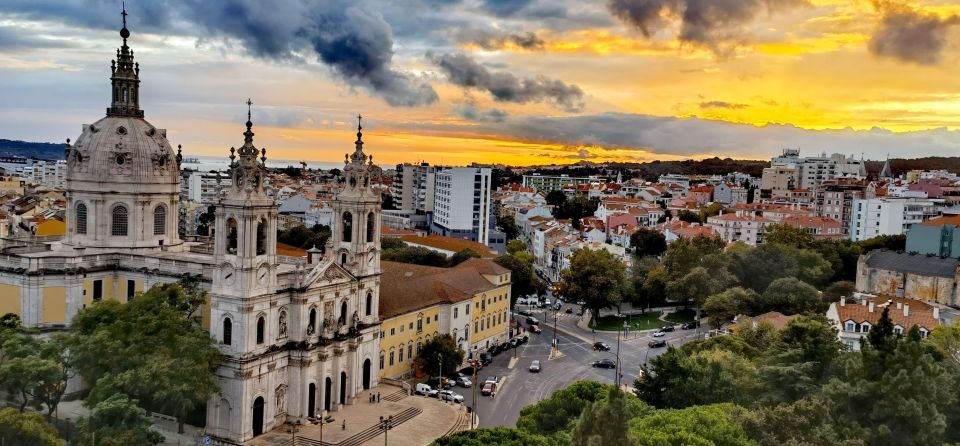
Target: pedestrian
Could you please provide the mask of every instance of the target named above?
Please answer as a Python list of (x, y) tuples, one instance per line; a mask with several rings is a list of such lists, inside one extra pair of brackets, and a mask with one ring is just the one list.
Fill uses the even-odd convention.
[(376, 395), (376, 402), (379, 403), (380, 403), (380, 392), (377, 392)]
[(345, 430), (346, 425), (345, 418), (342, 423), (342, 430)]

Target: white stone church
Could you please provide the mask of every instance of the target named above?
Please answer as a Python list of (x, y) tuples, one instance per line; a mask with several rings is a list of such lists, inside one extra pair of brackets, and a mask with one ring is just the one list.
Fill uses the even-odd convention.
[(222, 192), (216, 212), (215, 235), (212, 241), (182, 241), (177, 232), (181, 156), (168, 142), (165, 132), (146, 121), (139, 103), (139, 66), (126, 42), (130, 35), (125, 25), (120, 34), (124, 41), (111, 65), (111, 101), (104, 118), (85, 126), (74, 144), (66, 143), (68, 228), (65, 239), (5, 244), (0, 259), (0, 311), (18, 313), (27, 327), (63, 327), (82, 308), (104, 298), (124, 301), (155, 284), (196, 276), (210, 292), (210, 303), (204, 312), (204, 325), (220, 345), (225, 364), (217, 371), (222, 393), (208, 402), (206, 431), (219, 444), (240, 444), (289, 420), (304, 419), (351, 404), (357, 394), (378, 384), (380, 255), (380, 197), (369, 184), (378, 169), (363, 151), (362, 135), (358, 129), (355, 151), (345, 159), (344, 183), (332, 205), (339, 221), (323, 256), (311, 254), (307, 260), (276, 255), (277, 203), (264, 192), (266, 150), (256, 148), (249, 112), (242, 147), (230, 149), (231, 185)]

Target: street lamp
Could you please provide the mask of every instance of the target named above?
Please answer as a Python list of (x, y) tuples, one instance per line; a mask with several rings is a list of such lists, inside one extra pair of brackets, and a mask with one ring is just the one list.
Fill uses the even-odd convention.
[(475, 359), (471, 359), (469, 362), (471, 365), (473, 373), (472, 388), (472, 392), (473, 402), (471, 408), (470, 415), (471, 431), (474, 427), (474, 420), (476, 412), (476, 401), (478, 383), (477, 380), (479, 365), (479, 360)]
[(297, 428), (300, 423), (299, 419), (290, 423), (291, 441), (291, 446), (296, 446), (296, 438)]
[(442, 355), (439, 353), (437, 353), (438, 363), (439, 367), (438, 384), (438, 391), (442, 388), (443, 384), (442, 371)]
[(384, 445), (387, 446), (388, 436), (388, 432), (393, 426), (393, 416), (391, 415), (387, 417), (380, 416), (380, 421), (379, 428), (383, 431), (384, 435)]
[(315, 423), (319, 423), (320, 427), (320, 434), (319, 439), (321, 446), (323, 443), (323, 427), (326, 423), (325, 419), (321, 416), (322, 417), (317, 417), (315, 413), (310, 417), (308, 417), (308, 421)]
[[(619, 389), (620, 385), (621, 367), (619, 355), (621, 334), (618, 330), (617, 346), (616, 359), (616, 364), (615, 373), (616, 371), (615, 381), (616, 387)], [(624, 321), (622, 331), (625, 333), (628, 326), (626, 321)]]

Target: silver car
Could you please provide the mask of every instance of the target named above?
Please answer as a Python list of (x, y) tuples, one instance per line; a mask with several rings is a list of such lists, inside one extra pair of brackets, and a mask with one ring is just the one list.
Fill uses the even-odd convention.
[(537, 373), (541, 371), (541, 362), (538, 360), (533, 360), (529, 368), (529, 372)]
[(441, 400), (454, 402), (457, 403), (462, 403), (464, 399), (462, 395), (456, 393), (449, 390), (443, 390), (439, 392), (439, 397)]

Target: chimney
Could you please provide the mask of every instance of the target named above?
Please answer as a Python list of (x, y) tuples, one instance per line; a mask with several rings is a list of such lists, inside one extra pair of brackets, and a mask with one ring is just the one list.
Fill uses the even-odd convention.
[(869, 301), (867, 305), (868, 305), (868, 311), (872, 313), (873, 312), (874, 312), (875, 305), (873, 301)]
[(904, 304), (903, 307), (903, 313), (904, 317), (908, 317), (909, 315), (909, 306), (908, 304)]
[(939, 307), (933, 307), (932, 312), (933, 310), (933, 317), (939, 321), (940, 316)]
[(840, 302), (840, 306), (845, 306), (846, 300), (846, 298), (842, 296), (841, 295)]

